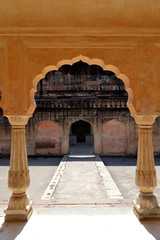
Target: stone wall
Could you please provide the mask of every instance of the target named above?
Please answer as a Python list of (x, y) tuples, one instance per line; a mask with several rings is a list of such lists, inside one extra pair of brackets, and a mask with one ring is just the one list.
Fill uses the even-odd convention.
[(114, 119), (104, 123), (102, 126), (102, 154), (127, 154), (127, 125), (121, 122)]
[[(93, 127), (93, 133), (95, 133), (96, 129), (102, 129), (102, 132), (98, 130), (101, 137), (101, 141), (95, 141), (95, 134), (94, 137), (94, 145), (98, 143), (101, 154), (123, 154), (136, 155), (138, 142), (137, 126), (133, 118), (131, 118), (128, 112), (124, 110), (120, 112), (114, 110), (114, 117), (110, 111), (103, 111), (97, 114), (96, 111), (91, 111), (87, 112), (83, 111), (79, 111), (78, 113), (74, 111), (70, 112), (70, 114), (63, 111), (60, 113), (51, 111), (45, 112), (41, 112), (36, 110), (33, 116), (29, 121), (26, 127), (26, 133), (27, 151), (29, 155), (33, 155), (37, 153), (36, 144), (36, 133), (38, 126), (43, 122), (49, 120), (54, 123), (58, 123), (61, 129), (61, 132), (59, 132), (58, 143), (57, 148), (50, 149), (42, 148), (39, 153), (48, 154), (48, 152), (58, 154), (63, 154), (63, 149), (62, 145), (67, 143), (66, 150), (64, 151), (69, 151), (69, 131), (71, 124), (81, 119), (90, 123)], [(11, 128), (7, 118), (3, 117), (1, 111), (0, 120), (0, 127), (1, 131), (0, 140), (0, 154), (10, 154), (11, 140)], [(160, 154), (160, 121), (158, 117), (153, 125), (153, 146), (155, 154)], [(121, 139), (121, 131), (118, 126), (125, 126), (122, 132), (124, 138)], [(113, 140), (115, 148), (113, 152), (109, 150), (108, 146), (111, 148)], [(50, 134), (52, 127), (46, 131), (46, 137)], [(120, 123), (115, 126), (110, 123)], [(113, 139), (116, 135), (117, 140)], [(127, 131), (127, 137), (125, 136)], [(98, 146), (94, 146), (95, 149)], [(113, 138), (113, 133), (115, 134)]]
[(60, 126), (56, 123), (49, 120), (48, 120), (41, 123), (37, 126), (36, 133), (36, 154), (61, 154), (61, 145), (62, 141), (61, 132)]

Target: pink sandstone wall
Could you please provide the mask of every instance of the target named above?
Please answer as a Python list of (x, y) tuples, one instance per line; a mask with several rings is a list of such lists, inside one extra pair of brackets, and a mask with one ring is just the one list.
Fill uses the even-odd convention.
[(112, 120), (105, 122), (102, 126), (102, 154), (127, 154), (127, 128), (126, 124), (116, 120)]
[(46, 154), (50, 153), (57, 154), (61, 154), (61, 131), (60, 126), (56, 123), (48, 120), (46, 121), (41, 123), (37, 126), (36, 135), (36, 153), (39, 154)]

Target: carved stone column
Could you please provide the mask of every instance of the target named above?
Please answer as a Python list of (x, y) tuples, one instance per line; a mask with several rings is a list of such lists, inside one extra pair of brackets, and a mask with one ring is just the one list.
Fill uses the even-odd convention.
[(94, 123), (94, 153), (97, 154), (101, 154), (102, 152), (102, 126), (100, 122), (95, 123), (97, 124)]
[(28, 167), (27, 153), (26, 150), (25, 127), (28, 121), (29, 116), (7, 116), (12, 127), (11, 153), (10, 162), (10, 166), (8, 178), (8, 186), (11, 191), (12, 191), (12, 195), (9, 200), (8, 208), (4, 211), (6, 215), (5, 216), (5, 221), (26, 221), (31, 216), (32, 212), (32, 205), (26, 193), (26, 191), (28, 188), (30, 184), (30, 179)]
[(152, 140), (152, 124), (153, 124), (156, 117), (156, 116), (149, 115), (151, 116), (141, 115), (135, 117), (136, 122), (138, 125), (138, 157), (137, 161), (136, 178), (136, 184), (140, 191), (135, 202), (134, 203), (134, 209), (133, 209), (136, 216), (140, 219), (152, 218), (156, 218), (160, 217), (160, 208), (159, 208), (157, 200), (153, 192), (157, 185), (156, 173), (153, 153)]
[(68, 125), (65, 124), (63, 127), (62, 136), (63, 134), (62, 143), (62, 147), (61, 150), (62, 148), (61, 152), (63, 155), (68, 154), (69, 154), (69, 136)]

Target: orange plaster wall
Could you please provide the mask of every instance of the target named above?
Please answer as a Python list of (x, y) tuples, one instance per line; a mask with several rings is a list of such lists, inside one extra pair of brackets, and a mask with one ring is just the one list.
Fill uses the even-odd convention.
[(136, 0), (132, 1), (124, 0), (118, 1), (120, 0), (101, 0), (97, 1), (89, 0), (75, 0), (77, 1), (69, 0), (53, 0), (55, 1), (47, 0), (39, 0), (37, 5), (37, 1), (33, 0), (23, 1), (11, 1), (1, 0), (1, 6), (0, 23), (2, 27), (13, 27), (18, 26), (23, 28), (28, 27), (54, 27), (55, 25), (58, 27), (74, 27), (78, 26), (82, 28), (85, 27), (99, 28), (116, 27), (114, 28), (126, 27), (130, 28), (135, 27), (151, 27), (154, 25), (155, 29), (159, 27), (159, 20), (160, 4), (158, 0), (152, 0), (147, 2), (147, 5), (145, 0)]
[(111, 120), (103, 124), (102, 129), (102, 154), (127, 154), (127, 128), (126, 124), (123, 123), (116, 120)]
[(46, 121), (41, 123), (37, 126), (36, 137), (36, 153), (43, 154), (53, 153), (54, 154), (61, 154), (61, 140), (62, 142), (61, 135), (61, 130), (59, 125), (58, 124), (48, 120)]
[(24, 1), (11, 1), (1, 0), (0, 29), (0, 86), (2, 95), (1, 104), (5, 115), (25, 115), (31, 104), (30, 95), (30, 91), (33, 87), (33, 80), (37, 75), (42, 73), (43, 69), (47, 66), (52, 65), (56, 66), (59, 61), (66, 59), (71, 59), (76, 56), (83, 55), (91, 59), (99, 59), (103, 60), (105, 64), (113, 65), (119, 69), (121, 73), (126, 74), (130, 81), (130, 86), (133, 91), (133, 104), (138, 114), (160, 114), (160, 70), (159, 66), (160, 54), (160, 22), (159, 18), (160, 6), (160, 1), (156, 0), (148, 1), (146, 5), (146, 0), (133, 0), (135, 1), (121, 0), (107, 1), (103, 0), (97, 5), (97, 1), (87, 0), (76, 1), (70, 0), (55, 1), (45, 0), (40, 0), (37, 8), (37, 2), (32, 0)]

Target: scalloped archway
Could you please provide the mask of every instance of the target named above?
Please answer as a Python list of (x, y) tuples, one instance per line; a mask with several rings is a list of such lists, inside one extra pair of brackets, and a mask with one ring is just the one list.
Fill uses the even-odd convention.
[(69, 60), (69, 59), (62, 60), (57, 63), (57, 65), (51, 65), (44, 68), (41, 73), (36, 76), (35, 77), (33, 80), (33, 87), (30, 91), (30, 100), (31, 104), (28, 110), (28, 114), (33, 113), (35, 109), (36, 105), (34, 95), (37, 90), (37, 85), (40, 80), (44, 78), (45, 78), (46, 74), (51, 71), (55, 71), (58, 70), (61, 66), (66, 65), (71, 65), (71, 66), (75, 63), (81, 61), (86, 63), (89, 65), (97, 65), (101, 67), (105, 71), (111, 71), (115, 73), (117, 77), (123, 81), (125, 86), (125, 90), (127, 91), (128, 95), (128, 100), (127, 105), (129, 109), (132, 116), (137, 114), (133, 105), (133, 92), (130, 86), (130, 81), (128, 77), (124, 74), (120, 72), (120, 70), (116, 67), (112, 65), (106, 65), (103, 60), (99, 59), (91, 59), (85, 56), (81, 55), (78, 56), (73, 58)]

